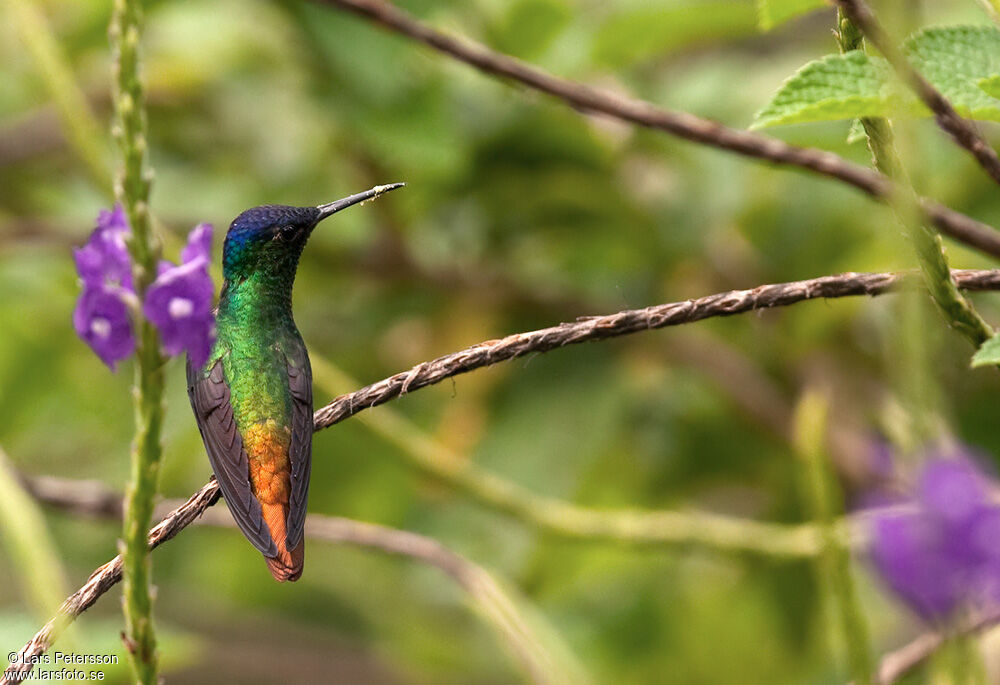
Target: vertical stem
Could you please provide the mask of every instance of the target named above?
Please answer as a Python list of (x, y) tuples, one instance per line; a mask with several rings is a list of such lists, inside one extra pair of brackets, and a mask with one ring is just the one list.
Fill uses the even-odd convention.
[[(161, 433), (163, 413), (163, 361), (155, 328), (146, 320), (136, 321), (138, 328), (134, 387), (136, 432), (131, 455), (131, 480), (126, 496), (122, 550), (123, 562), (123, 605), (127, 631), (126, 640), (137, 681), (144, 685), (157, 683), (157, 652), (152, 618), (151, 571), (146, 535), (151, 523), (161, 455)], [(133, 259), (135, 287), (140, 299), (155, 276), (160, 247), (151, 230), (148, 203), (152, 176), (145, 168), (147, 146), (144, 95), (139, 70), (139, 48), (141, 29), (141, 0), (115, 0), (109, 32), (113, 50), (116, 124), (114, 133), (122, 155), (122, 167), (116, 180), (116, 195), (125, 209), (132, 231), (129, 247)]]
[(827, 421), (827, 401), (817, 392), (806, 392), (795, 411), (794, 427), (796, 448), (805, 463), (807, 479), (806, 492), (812, 515), (819, 525), (822, 549), (817, 561), (821, 586), (825, 589), (846, 649), (850, 672), (855, 685), (873, 685), (874, 659), (870, 648), (868, 627), (859, 604), (850, 567), (850, 552), (843, 544), (836, 527), (836, 519), (843, 511), (842, 495), (825, 453), (824, 445)]
[[(877, 169), (899, 183), (905, 190), (890, 198), (889, 202), (914, 249), (925, 284), (935, 302), (949, 323), (977, 347), (993, 336), (994, 332), (991, 326), (980, 317), (971, 304), (960, 292), (952, 279), (940, 236), (935, 230), (919, 221), (918, 217), (916, 199), (895, 149), (892, 129), (888, 120), (881, 117), (867, 117), (859, 119), (866, 133), (869, 148), (873, 156), (873, 163)], [(839, 9), (837, 38), (842, 52), (863, 48), (863, 35)]]

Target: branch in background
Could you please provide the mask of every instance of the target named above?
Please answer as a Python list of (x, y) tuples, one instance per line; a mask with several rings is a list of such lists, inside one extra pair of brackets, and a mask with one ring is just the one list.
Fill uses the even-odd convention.
[[(538, 683), (571, 683), (580, 681), (561, 672), (564, 667), (542, 648), (543, 641), (536, 636), (534, 628), (520, 613), (515, 603), (487, 571), (430, 538), (377, 525), (336, 517), (313, 516), (307, 519), (306, 533), (310, 538), (338, 544), (349, 544), (411, 558), (437, 567), (467, 591), (534, 681)], [(68, 625), (122, 579), (122, 559), (117, 556), (93, 573), (85, 584), (64, 602), (57, 613), (19, 652), (0, 680), (0, 685), (10, 685), (21, 682), (32, 669), (34, 661), (50, 647)], [(118, 518), (122, 513), (122, 495), (109, 490), (97, 481), (69, 481), (62, 478), (23, 478), (23, 486), (39, 500), (73, 513), (106, 518)], [(148, 535), (151, 550), (169, 540), (201, 516), (204, 524), (232, 529), (235, 525), (229, 513), (205, 511), (219, 500), (219, 489), (214, 479), (185, 502), (165, 501), (159, 508), (173, 508)]]
[[(309, 515), (305, 530), (308, 538), (336, 544), (346, 544), (409, 558), (437, 568), (463, 588), (520, 663), (532, 682), (548, 684), (580, 683), (580, 676), (571, 677), (563, 672), (566, 667), (543, 648), (544, 642), (518, 609), (517, 604), (492, 575), (482, 567), (454, 552), (432, 538), (379, 525), (338, 517)], [(40, 501), (71, 513), (92, 517), (116, 519), (122, 515), (122, 496), (97, 481), (78, 481), (48, 477), (22, 477), (23, 486)], [(200, 524), (223, 528), (236, 528), (229, 512), (209, 508), (218, 500), (218, 488), (214, 480), (188, 502), (164, 501), (157, 509), (170, 511), (160, 525), (150, 533), (150, 545), (154, 547), (171, 538), (180, 528), (174, 529), (172, 534), (158, 536), (157, 532), (167, 520), (184, 512), (186, 526), (201, 514)], [(67, 624), (122, 578), (119, 556), (93, 573), (87, 584), (63, 605), (59, 613)], [(59, 634), (46, 626), (21, 653), (24, 658), (43, 653)], [(13, 667), (4, 674), (11, 681), (14, 672)]]
[(933, 113), (935, 120), (941, 128), (952, 136), (956, 143), (970, 152), (979, 164), (993, 180), (1000, 184), (1000, 158), (995, 151), (982, 137), (970, 122), (962, 118), (946, 98), (912, 66), (881, 27), (871, 10), (862, 0), (835, 0), (837, 5), (883, 55), (901, 78), (918, 96)]
[[(690, 141), (779, 164), (799, 167), (846, 183), (883, 202), (888, 202), (895, 185), (885, 176), (823, 150), (797, 147), (764, 135), (733, 129), (688, 113), (663, 109), (646, 102), (554, 76), (534, 66), (476, 43), (444, 34), (420, 22), (407, 13), (382, 0), (316, 0), (323, 3), (350, 11), (391, 30), (411, 38), (486, 73), (510, 79), (552, 96), (582, 111), (599, 113), (645, 127), (664, 131)], [(1000, 257), (1000, 232), (967, 216), (926, 199), (919, 199), (920, 207), (926, 218), (944, 233), (990, 254)]]
[[(412, 556), (437, 566), (454, 578), (452, 571), (463, 574), (463, 562), (469, 564), (465, 581), (477, 587), (476, 593), (456, 578), (478, 602), (487, 602), (484, 608), (492, 621), (493, 579), (486, 581), (477, 573), (483, 569), (452, 553), (435, 541), (413, 534), (341, 518), (314, 516), (307, 518), (306, 532), (310, 537), (336, 543), (346, 543), (377, 548), (392, 554)], [(0, 685), (13, 685), (22, 681), (32, 667), (31, 661), (45, 652), (76, 617), (95, 603), (98, 598), (121, 580), (121, 557), (117, 557), (93, 572), (85, 585), (64, 602), (57, 615), (20, 650), (18, 659), (4, 672)], [(75, 515), (99, 518), (120, 518), (122, 511), (122, 497), (97, 481), (83, 481), (44, 476), (22, 477), (22, 486), (39, 501)], [(154, 548), (170, 539), (201, 516), (202, 523), (212, 526), (232, 528), (234, 524), (228, 514), (209, 509), (219, 498), (218, 487), (214, 479), (181, 505), (178, 500), (161, 502), (157, 512), (164, 512), (162, 522), (149, 533), (150, 547)], [(923, 634), (905, 646), (884, 656), (880, 663), (877, 682), (881, 685), (889, 685), (924, 663), (943, 643), (942, 635), (932, 631)], [(1000, 621), (1000, 611), (969, 622), (962, 631), (970, 634), (980, 632)], [(528, 656), (519, 652), (519, 640), (509, 643), (523, 663)], [(498, 620), (494, 625), (503, 635), (509, 624)], [(435, 564), (431, 559), (441, 559), (442, 565)], [(523, 622), (515, 616), (515, 623)]]
[[(850, 273), (807, 280), (759, 286), (751, 290), (730, 291), (683, 302), (664, 304), (637, 310), (628, 310), (605, 316), (584, 317), (575, 322), (491, 340), (421, 364), (335, 400), (315, 412), (314, 422), (317, 430), (331, 426), (365, 409), (382, 404), (410, 391), (438, 383), (447, 378), (529, 354), (546, 352), (559, 347), (693, 322), (712, 317), (728, 316), (755, 310), (788, 305), (811, 299), (884, 294), (907, 280), (913, 281), (914, 273)], [(969, 290), (1000, 290), (1000, 270), (953, 270), (952, 275), (959, 287)]]
[[(638, 545), (690, 545), (717, 551), (757, 554), (777, 558), (799, 558), (812, 556), (818, 547), (816, 537), (811, 527), (765, 523), (704, 512), (688, 512), (597, 509), (538, 494), (514, 482), (487, 471), (429, 435), (400, 413), (385, 408), (377, 412), (366, 412), (358, 419), (384, 440), (397, 447), (407, 464), (467, 495), (475, 502), (511, 516), (532, 527), (568, 539)], [(312, 364), (315, 385), (325, 388), (356, 387), (354, 383), (329, 363), (314, 354)]]

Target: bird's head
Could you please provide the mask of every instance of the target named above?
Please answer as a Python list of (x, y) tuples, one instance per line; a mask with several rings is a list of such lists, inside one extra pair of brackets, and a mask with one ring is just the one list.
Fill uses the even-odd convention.
[(300, 255), (310, 235), (319, 222), (341, 210), (403, 186), (403, 182), (376, 187), (333, 202), (313, 207), (298, 207), (279, 205), (265, 205), (246, 210), (233, 221), (226, 235), (223, 251), (224, 278), (230, 281), (248, 277), (252, 273), (264, 268), (285, 267), (294, 269)]

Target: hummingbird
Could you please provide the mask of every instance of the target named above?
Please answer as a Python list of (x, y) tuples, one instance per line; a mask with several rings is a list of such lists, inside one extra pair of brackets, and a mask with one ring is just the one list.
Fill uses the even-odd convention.
[(330, 203), (312, 207), (268, 205), (246, 210), (231, 223), (223, 245), (223, 283), (215, 315), (217, 338), (205, 365), (196, 366), (187, 358), (188, 394), (211, 465), (230, 511), (243, 534), (262, 553), (273, 577), (280, 582), (296, 580), (301, 576), (304, 563), (304, 529), (310, 473), (313, 424), (312, 374), (307, 349), (292, 316), (292, 289), (301, 253), (317, 223), (344, 209), (405, 185), (398, 183), (375, 187)]

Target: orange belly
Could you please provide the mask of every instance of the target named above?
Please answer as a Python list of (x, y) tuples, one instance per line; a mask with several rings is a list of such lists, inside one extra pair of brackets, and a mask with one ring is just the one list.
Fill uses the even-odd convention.
[(249, 427), (243, 436), (243, 444), (248, 456), (250, 481), (254, 495), (263, 504), (282, 504), (287, 505), (290, 491), (290, 472), (289, 449), (291, 433), (288, 427), (278, 425), (272, 418), (265, 423), (259, 423)]
[(290, 470), (289, 449), (291, 433), (288, 427), (278, 425), (272, 418), (264, 423), (253, 424), (243, 435), (244, 448), (247, 452), (252, 492), (260, 503), (263, 518), (278, 549), (278, 557), (266, 559), (272, 575), (280, 581), (295, 580), (301, 575), (304, 557), (304, 540), (293, 550), (288, 550), (286, 545), (288, 506), (290, 491)]

